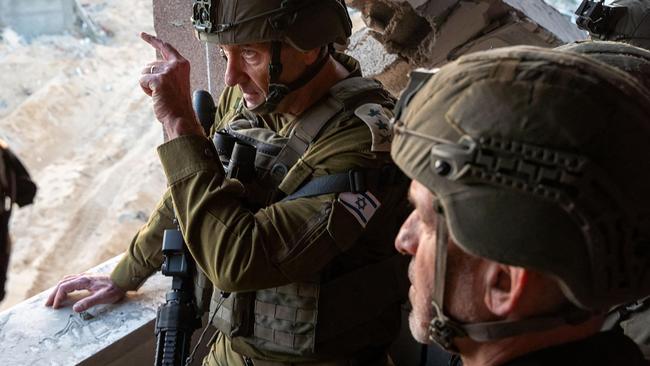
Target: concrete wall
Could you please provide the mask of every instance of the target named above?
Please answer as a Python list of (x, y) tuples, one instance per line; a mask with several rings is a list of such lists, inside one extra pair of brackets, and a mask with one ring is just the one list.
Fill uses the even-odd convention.
[(347, 0), (348, 6), (359, 10), (368, 28), (361, 34), (353, 35), (349, 52), (359, 58), (364, 68), (373, 69), (371, 75), (382, 81), (391, 92), (397, 95), (406, 84), (410, 70), (419, 67), (431, 68), (438, 67), (465, 54), (493, 48), (524, 44), (546, 47), (551, 47), (587, 37), (569, 19), (541, 0)]
[(19, 34), (27, 38), (31, 38), (43, 34), (56, 34), (73, 30), (77, 21), (76, 10), (77, 5), (75, 0), (33, 0), (29, 1), (21, 0), (0, 0), (0, 24), (10, 27)]
[(225, 64), (219, 55), (218, 48), (214, 45), (204, 45), (194, 37), (194, 29), (191, 22), (191, 2), (186, 0), (153, 0), (154, 26), (157, 35), (178, 49), (181, 54), (191, 62), (191, 85), (193, 90), (200, 89), (209, 90), (215, 99), (219, 96), (223, 88), (223, 76), (225, 69)]

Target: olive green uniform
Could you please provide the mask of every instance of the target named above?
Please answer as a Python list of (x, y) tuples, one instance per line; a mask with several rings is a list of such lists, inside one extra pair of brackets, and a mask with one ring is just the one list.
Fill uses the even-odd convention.
[[(150, 218), (133, 239), (126, 254), (112, 273), (112, 278), (119, 287), (133, 291), (162, 264), (161, 245), (163, 229), (173, 228), (172, 218), (177, 217), (189, 249), (198, 266), (218, 289), (235, 293), (246, 292), (300, 283), (322, 283), (349, 273), (357, 269), (395, 257), (392, 241), (406, 212), (404, 205), (405, 183), (369, 189), (381, 204), (365, 227), (353, 215), (337, 198), (337, 193), (277, 202), (253, 212), (242, 205), (246, 192), (243, 184), (233, 179), (225, 179), (224, 172), (211, 142), (199, 136), (183, 136), (165, 143), (157, 149), (169, 184), (168, 190)], [(241, 353), (254, 359), (299, 362), (313, 360), (342, 360), (350, 356), (371, 358), (379, 355), (381, 365), (386, 361), (385, 349), (399, 329), (399, 302), (393, 299), (373, 310), (373, 298), (341, 298), (327, 301), (335, 310), (322, 309), (323, 313), (355, 314), (355, 310), (365, 309), (372, 314), (372, 319), (355, 325), (356, 329), (338, 333), (329, 331), (333, 337), (321, 341), (316, 339), (316, 348), (307, 354), (299, 352), (292, 355), (260, 349), (244, 339), (233, 338), (232, 344), (238, 353), (232, 351), (230, 338), (223, 336), (211, 352), (209, 364), (233, 365), (234, 360), (242, 361)], [(373, 135), (369, 126), (345, 107), (326, 124), (304, 154), (283, 178), (280, 188), (286, 194), (290, 194), (313, 178), (355, 169), (379, 168), (391, 162), (387, 151), (373, 151)], [(220, 100), (214, 131), (235, 120), (247, 117), (247, 112), (242, 106), (240, 89), (227, 87)], [(273, 113), (261, 119), (264, 127), (286, 136), (301, 119)], [(379, 283), (379, 279), (364, 286), (372, 293), (403, 293), (403, 289)], [(358, 62), (345, 56), (337, 55), (337, 60), (345, 65), (354, 77), (360, 75)], [(318, 314), (319, 326), (328, 324)], [(343, 327), (347, 324), (335, 324), (334, 328)]]

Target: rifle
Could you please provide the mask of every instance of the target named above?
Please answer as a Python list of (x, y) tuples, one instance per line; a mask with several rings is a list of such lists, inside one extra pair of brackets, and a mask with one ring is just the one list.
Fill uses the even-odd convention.
[(192, 277), (196, 269), (185, 244), (179, 226), (175, 229), (169, 229), (164, 232), (162, 248), (164, 259), (162, 270), (163, 275), (173, 277), (171, 290), (166, 294), (166, 302), (159, 307), (157, 313), (155, 331), (157, 339), (155, 365), (160, 366), (180, 366), (185, 364), (188, 357), (193, 332), (201, 326), (201, 320), (196, 307)]
[[(193, 357), (196, 350), (207, 330), (207, 324), (193, 350), (189, 353), (193, 331), (201, 327), (201, 315), (206, 307), (206, 293), (211, 289), (203, 282), (208, 282), (204, 275), (198, 271), (194, 262), (186, 246), (176, 219), (173, 219), (178, 228), (165, 230), (163, 238), (163, 250), (164, 262), (162, 266), (163, 275), (173, 277), (172, 288), (166, 295), (166, 302), (158, 308), (155, 333), (157, 337), (156, 355), (155, 366), (177, 366), (188, 365), (193, 361)], [(236, 179), (245, 182), (250, 182), (255, 174), (255, 165), (256, 147), (233, 141), (229, 145), (227, 173), (225, 177)], [(193, 93), (193, 108), (207, 136), (215, 118), (216, 108), (212, 97), (208, 91), (198, 90)], [(225, 292), (221, 292), (221, 297), (212, 316), (216, 315), (220, 306), (230, 294)], [(218, 151), (224, 148), (216, 138), (214, 142)]]
[[(191, 363), (194, 352), (190, 352), (192, 335), (196, 329), (201, 328), (201, 316), (202, 312), (199, 308), (204, 299), (195, 297), (194, 277), (197, 273), (196, 266), (185, 244), (177, 221), (175, 218), (176, 229), (169, 229), (164, 231), (162, 249), (164, 260), (161, 270), (163, 275), (172, 277), (172, 288), (166, 295), (166, 302), (158, 308), (155, 327), (156, 341), (156, 347), (155, 366), (178, 366), (187, 365)], [(201, 90), (196, 90), (193, 96), (193, 108), (207, 136), (214, 119), (215, 108), (213, 99), (208, 92)], [(204, 296), (204, 294), (195, 294), (199, 296)]]

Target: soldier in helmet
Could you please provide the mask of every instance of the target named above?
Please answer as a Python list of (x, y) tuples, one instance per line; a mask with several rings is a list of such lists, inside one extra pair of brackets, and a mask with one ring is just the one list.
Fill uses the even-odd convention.
[[(88, 288), (94, 293), (72, 306), (75, 311), (123, 298), (125, 291), (134, 290), (161, 265), (162, 230), (175, 227), (172, 218), (177, 218), (191, 256), (215, 287), (211, 318), (220, 334), (205, 361), (210, 365), (384, 365), (388, 363), (387, 348), (399, 330), (400, 304), (406, 297), (406, 262), (391, 243), (408, 211), (404, 199), (409, 184), (390, 159), (389, 115), (394, 101), (378, 82), (361, 77), (358, 61), (334, 51), (333, 43), (345, 43), (351, 32), (351, 23), (343, 0), (238, 0), (193, 1), (194, 23), (200, 40), (217, 43), (227, 63), (225, 78), (227, 86), (220, 99), (212, 132), (218, 148), (203, 134), (190, 105), (189, 64), (173, 47), (146, 33), (142, 37), (163, 55), (163, 59), (147, 65), (140, 81), (143, 90), (153, 98), (155, 115), (163, 125), (169, 140), (157, 149), (170, 187), (145, 226), (137, 233), (126, 254), (109, 277), (78, 275), (62, 280), (46, 303), (58, 308), (68, 292)], [(253, 179), (232, 179), (235, 155), (252, 147), (255, 152)], [(221, 291), (232, 293), (219, 308)]]
[(606, 312), (612, 307), (650, 294), (648, 266), (650, 259), (650, 162), (647, 158), (650, 141), (650, 94), (626, 73), (573, 53), (522, 46), (477, 53), (460, 58), (425, 81), (413, 84), (397, 105), (392, 155), (397, 165), (414, 180), (408, 193), (414, 208), (394, 243), (399, 251), (412, 255), (410, 298), (414, 308), (409, 321), (415, 338), (423, 343), (436, 342), (460, 355), (464, 365), (646, 365), (637, 346), (619, 330), (601, 331)]
[(9, 231), (9, 222), (14, 203), (21, 207), (31, 204), (33, 201), (37, 190), (37, 186), (32, 180), (27, 170), (18, 157), (14, 154), (5, 141), (0, 139), (0, 302), (5, 296), (5, 287), (11, 250), (11, 239)]
[(603, 1), (584, 0), (576, 11), (577, 18), (576, 22), (579, 28), (588, 31), (593, 39), (616, 41), (628, 43), (641, 48), (650, 49), (650, 3), (646, 0), (613, 0), (610, 5), (605, 5)]

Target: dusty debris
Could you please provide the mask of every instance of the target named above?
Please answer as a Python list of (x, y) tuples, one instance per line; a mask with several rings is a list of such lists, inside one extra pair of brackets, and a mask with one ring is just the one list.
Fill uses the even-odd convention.
[(414, 67), (433, 67), (441, 65), (466, 53), (491, 48), (517, 44), (528, 44), (551, 47), (579, 39), (585, 38), (585, 34), (578, 30), (571, 20), (543, 1), (515, 0), (435, 0), (351, 0), (349, 5), (358, 9), (363, 13), (363, 19), (371, 30), (371, 34), (383, 44), (388, 52), (400, 55)]

